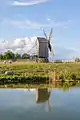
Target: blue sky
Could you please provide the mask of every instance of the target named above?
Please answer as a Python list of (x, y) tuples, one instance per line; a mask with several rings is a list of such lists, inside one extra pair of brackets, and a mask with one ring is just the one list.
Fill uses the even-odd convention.
[(79, 16), (80, 10), (80, 0), (15, 0), (1, 0), (0, 3), (0, 41), (3, 39), (8, 40), (13, 43), (13, 39), (20, 38), (36, 36), (44, 36), (42, 29), (43, 27), (47, 33), (48, 35), (52, 26), (53, 29), (53, 35), (52, 40), (51, 40), (55, 50), (55, 55), (60, 58), (66, 58), (75, 57), (80, 55), (79, 44), (80, 46), (80, 14)]

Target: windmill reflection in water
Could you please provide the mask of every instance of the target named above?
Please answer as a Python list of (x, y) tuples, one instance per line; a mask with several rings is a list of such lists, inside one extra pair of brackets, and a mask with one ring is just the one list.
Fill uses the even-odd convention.
[(37, 88), (36, 91), (36, 103), (38, 104), (43, 103), (47, 103), (48, 105), (48, 110), (50, 113), (51, 110), (50, 101), (49, 101), (51, 93), (51, 89), (47, 88)]

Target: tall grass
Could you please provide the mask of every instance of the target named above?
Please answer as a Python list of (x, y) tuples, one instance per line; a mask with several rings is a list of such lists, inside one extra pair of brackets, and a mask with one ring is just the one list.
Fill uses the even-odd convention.
[[(51, 76), (51, 74), (54, 70), (56, 74), (58, 79), (63, 82), (67, 80), (67, 81), (74, 80), (79, 80), (80, 78), (80, 63), (41, 63), (31, 62), (33, 63), (29, 62), (31, 63), (27, 62), (15, 62), (11, 64), (7, 63), (7, 64), (0, 63), (0, 84), (13, 83), (31, 83), (29, 84), (33, 83), (33, 84), (38, 82), (39, 84), (41, 83), (45, 83), (49, 80), (50, 76), (53, 80), (53, 76)], [(5, 75), (5, 71), (13, 71), (14, 73), (14, 75), (13, 76)]]

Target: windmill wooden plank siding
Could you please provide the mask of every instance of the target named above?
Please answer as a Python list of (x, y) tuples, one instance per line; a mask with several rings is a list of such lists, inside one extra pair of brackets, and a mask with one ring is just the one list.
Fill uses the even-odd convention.
[(38, 56), (39, 57), (44, 58), (48, 58), (49, 54), (48, 53), (48, 42), (45, 38), (39, 37), (37, 37), (36, 46), (36, 53)]

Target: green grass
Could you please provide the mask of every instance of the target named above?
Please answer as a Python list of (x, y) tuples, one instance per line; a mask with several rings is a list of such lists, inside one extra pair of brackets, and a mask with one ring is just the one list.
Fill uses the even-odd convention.
[[(45, 82), (49, 80), (49, 78), (51, 78), (53, 79), (53, 77), (51, 73), (55, 70), (56, 74), (58, 77), (60, 81), (64, 81), (68, 80), (66, 81), (73, 80), (80, 80), (80, 63), (41, 63), (31, 62), (33, 63), (29, 62), (31, 63), (27, 62), (15, 62), (11, 64), (8, 63), (6, 64), (0, 62), (0, 83), (2, 84), (6, 84), (10, 83), (11, 84), (16, 83), (14, 84), (19, 83), (23, 84), (26, 83), (24, 84), (29, 83), (27, 84), (31, 83), (30, 84), (32, 83), (33, 84), (38, 82), (39, 84), (42, 83), (47, 83)], [(6, 72), (4, 71), (13, 71), (14, 73), (14, 75), (12, 76), (3, 74)]]

